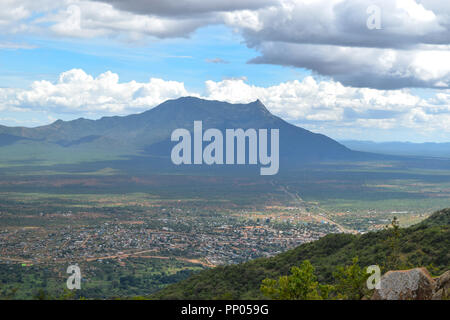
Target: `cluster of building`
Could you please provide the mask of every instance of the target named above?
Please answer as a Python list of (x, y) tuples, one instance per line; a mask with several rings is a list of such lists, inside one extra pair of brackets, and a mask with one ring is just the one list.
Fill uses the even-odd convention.
[[(71, 261), (76, 262), (111, 259), (123, 259), (129, 257), (178, 257), (201, 260), (209, 265), (232, 264), (263, 256), (271, 256), (304, 243), (315, 240), (331, 232), (338, 232), (334, 226), (326, 223), (291, 223), (292, 221), (283, 221), (282, 227), (272, 219), (245, 219), (237, 215), (227, 215), (200, 214), (191, 210), (183, 211), (176, 207), (161, 208), (158, 215), (142, 214), (127, 220), (123, 217), (112, 216), (106, 223), (103, 219), (86, 225), (70, 224), (41, 227), (10, 227), (0, 228), (0, 262), (40, 264)], [(57, 219), (44, 214), (39, 214), (39, 219)], [(71, 211), (71, 216), (76, 217), (77, 213)]]

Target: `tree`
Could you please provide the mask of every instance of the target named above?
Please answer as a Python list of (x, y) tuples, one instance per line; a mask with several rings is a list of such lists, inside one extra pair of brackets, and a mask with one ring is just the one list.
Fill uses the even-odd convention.
[(361, 269), (358, 263), (358, 258), (354, 257), (351, 266), (342, 266), (338, 267), (336, 272), (333, 273), (336, 282), (335, 287), (336, 294), (338, 299), (355, 300), (359, 300), (369, 293), (366, 283), (367, 280), (370, 275), (366, 272), (366, 268)]
[(386, 230), (387, 229), (391, 231), (389, 237), (387, 238), (387, 242), (390, 249), (390, 253), (387, 258), (386, 265), (387, 270), (395, 270), (399, 268), (400, 262), (400, 250), (399, 246), (400, 238), (400, 231), (399, 220), (394, 216), (392, 220), (390, 225), (386, 226)]
[(308, 260), (304, 260), (300, 267), (292, 267), (290, 276), (281, 276), (278, 280), (272, 279), (264, 279), (260, 288), (262, 293), (267, 297), (276, 300), (318, 300), (327, 299), (332, 286), (325, 285), (323, 286), (318, 283), (314, 274), (314, 268)]

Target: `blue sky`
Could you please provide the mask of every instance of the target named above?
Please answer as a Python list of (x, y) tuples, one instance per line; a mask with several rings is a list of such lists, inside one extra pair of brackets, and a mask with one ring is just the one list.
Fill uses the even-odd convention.
[[(227, 78), (239, 78), (246, 77), (250, 83), (259, 86), (268, 86), (291, 80), (300, 79), (312, 73), (305, 69), (272, 65), (257, 65), (246, 62), (258, 55), (258, 52), (245, 46), (241, 35), (224, 26), (216, 25), (200, 28), (187, 38), (165, 39), (130, 44), (104, 39), (83, 40), (75, 39), (54, 39), (19, 37), (14, 40), (18, 43), (25, 43), (36, 48), (30, 49), (0, 49), (0, 57), (2, 72), (0, 86), (28, 88), (33, 81), (43, 79), (56, 81), (60, 73), (75, 68), (79, 68), (94, 76), (109, 70), (119, 74), (122, 82), (134, 81), (144, 82), (153, 77), (184, 82), (187, 88), (200, 92), (204, 89), (204, 80), (220, 81)], [(211, 63), (206, 60), (221, 58), (226, 63)], [(0, 42), (7, 42), (6, 39), (0, 38)]]
[[(450, 8), (435, 1), (365, 1), (317, 0), (314, 5), (305, 0), (226, 1), (216, 0), (209, 2), (182, 0), (173, 5), (170, 0), (138, 1), (133, 3), (123, 0), (110, 4), (105, 0), (69, 0), (55, 1), (10, 0), (4, 7), (0, 19), (0, 124), (11, 126), (34, 126), (47, 124), (58, 119), (69, 120), (81, 117), (96, 119), (108, 115), (123, 115), (147, 110), (168, 99), (189, 95), (238, 103), (250, 102), (259, 99), (275, 114), (294, 124), (341, 139), (363, 139), (381, 141), (450, 141), (450, 44), (448, 39)], [(366, 26), (368, 6), (374, 3), (380, 8), (381, 30), (372, 30)]]

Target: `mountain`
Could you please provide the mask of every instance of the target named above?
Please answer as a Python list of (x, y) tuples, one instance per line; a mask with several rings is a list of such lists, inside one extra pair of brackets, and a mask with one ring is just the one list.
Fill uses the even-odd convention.
[(450, 143), (434, 143), (430, 142), (426, 143), (397, 142), (377, 142), (367, 141), (347, 140), (343, 140), (339, 142), (353, 150), (368, 152), (387, 154), (392, 155), (411, 156), (434, 157), (450, 158)]
[(310, 161), (364, 159), (371, 156), (367, 154), (353, 151), (325, 135), (314, 133), (293, 125), (271, 114), (259, 100), (246, 104), (233, 104), (190, 97), (184, 97), (173, 100), (169, 100), (152, 109), (139, 114), (123, 116), (104, 117), (98, 120), (90, 120), (82, 118), (71, 121), (58, 120), (49, 125), (32, 128), (0, 126), (0, 147), (1, 153), (0, 162), (27, 161), (41, 161), (55, 164), (73, 161), (79, 162), (120, 159), (135, 157), (147, 157), (158, 158), (160, 164), (170, 165), (170, 151), (176, 143), (169, 140), (173, 129), (185, 128), (192, 132), (194, 120), (203, 120), (203, 130), (210, 128), (224, 129), (272, 128), (280, 130), (280, 162), (295, 164)]
[[(330, 234), (314, 242), (303, 244), (291, 250), (270, 258), (259, 258), (242, 264), (221, 266), (203, 271), (175, 284), (169, 286), (149, 297), (159, 299), (213, 299), (226, 297), (236, 299), (258, 299), (263, 298), (259, 290), (262, 280), (266, 278), (277, 278), (282, 275), (287, 275), (292, 266), (299, 266), (303, 260), (310, 260), (315, 269), (318, 280), (322, 283), (333, 283), (332, 273), (336, 270), (337, 266), (350, 265), (354, 257), (358, 257), (360, 266), (365, 267), (376, 264), (383, 268), (392, 249), (387, 241), (391, 234), (389, 229), (360, 235), (344, 234)], [(404, 229), (400, 229), (399, 242), (400, 257), (402, 266), (409, 267), (427, 267), (439, 275), (450, 268), (450, 254), (448, 250), (450, 246), (450, 209), (445, 209), (435, 213), (420, 223)]]

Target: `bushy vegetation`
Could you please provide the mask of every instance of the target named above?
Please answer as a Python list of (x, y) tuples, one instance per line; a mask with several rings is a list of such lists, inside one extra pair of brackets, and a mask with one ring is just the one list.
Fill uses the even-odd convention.
[(278, 280), (272, 279), (263, 279), (261, 287), (261, 291), (264, 296), (277, 300), (320, 300), (329, 298), (329, 293), (334, 287), (327, 285), (321, 285), (316, 281), (316, 277), (314, 274), (314, 268), (308, 260), (305, 260), (300, 267), (292, 267), (290, 276), (281, 276)]
[(366, 282), (369, 276), (365, 268), (361, 268), (357, 263), (359, 258), (355, 257), (351, 266), (340, 266), (334, 274), (336, 285), (319, 284), (314, 273), (315, 269), (308, 260), (303, 261), (300, 267), (292, 267), (290, 276), (281, 276), (278, 280), (272, 279), (263, 279), (261, 287), (261, 292), (265, 297), (276, 300), (318, 300), (337, 299), (358, 300), (369, 296), (370, 292), (367, 288)]

